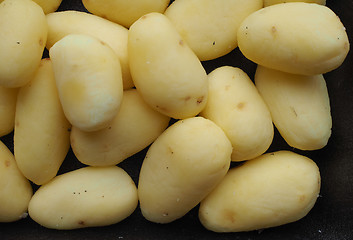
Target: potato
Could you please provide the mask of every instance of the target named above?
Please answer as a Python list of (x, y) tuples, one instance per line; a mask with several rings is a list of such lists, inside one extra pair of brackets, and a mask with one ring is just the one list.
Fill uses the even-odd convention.
[(28, 211), (31, 218), (38, 223), (47, 228), (58, 229), (72, 229), (111, 225), (119, 222), (126, 218), (136, 209), (138, 201), (136, 186), (128, 174), (122, 169), (115, 166), (109, 167), (87, 167), (72, 171), (58, 176), (48, 183), (40, 187), (31, 200), (29, 204)]
[(69, 34), (60, 40), (50, 49), (49, 53), (52, 60), (55, 77), (60, 99), (65, 115), (72, 125), (84, 131), (96, 131), (107, 127), (114, 118), (118, 111), (121, 103), (123, 92), (122, 77), (119, 59), (112, 49), (103, 42), (91, 36), (78, 34)]
[(46, 43), (47, 35), (47, 25), (44, 13), (40, 6), (30, 0), (5, 0), (0, 5), (0, 28), (2, 34), (0, 40), (0, 86), (12, 88), (24, 86), (27, 83), (34, 77), (35, 73), (39, 66), (44, 48)]
[(43, 59), (39, 68), (34, 78), (26, 85), (19, 90), (16, 111), (14, 137), (14, 153), (18, 167), (26, 178), (38, 185), (44, 184), (55, 177), (61, 165), (65, 158), (70, 146), (70, 125), (64, 114), (57, 91), (51, 61), (48, 59)]
[(0, 222), (11, 222), (19, 220), (27, 216), (27, 211), (28, 205), (33, 193), (32, 188), (29, 181), (25, 178), (17, 167), (14, 157), (10, 150), (0, 141)]
[(323, 148), (327, 143), (331, 135), (332, 121), (330, 110), (330, 105), (327, 87), (323, 75), (306, 76), (290, 74), (266, 68), (262, 66), (258, 66), (255, 76), (255, 84), (270, 110), (274, 124), (277, 128), (282, 136), (290, 146), (303, 150), (315, 150)]
[(311, 3), (315, 3), (323, 5), (326, 5), (326, 0), (263, 0), (264, 6), (265, 7), (272, 5), (281, 3), (296, 2), (302, 2)]
[(207, 101), (208, 89), (207, 75), (201, 63), (197, 57), (180, 36), (175, 28), (165, 15), (158, 13), (152, 13), (143, 16), (130, 27), (129, 34), (128, 47), (130, 68), (134, 83), (137, 89), (145, 101), (154, 109), (166, 115), (176, 119), (182, 119), (196, 116), (204, 107)]
[(182, 37), (196, 54), (201, 61), (210, 60), (220, 57), (227, 54), (237, 47), (237, 31), (241, 23), (249, 14), (263, 8), (263, 0), (176, 0), (166, 9), (165, 14), (173, 23)]
[(15, 119), (16, 104), (18, 91), (18, 88), (8, 88), (0, 86), (0, 136), (3, 136), (13, 131)]
[(278, 4), (264, 8), (248, 16), (242, 23), (238, 31), (238, 42), (239, 48), (245, 57), (258, 64), (266, 67), (293, 74), (312, 75), (326, 73), (335, 69), (340, 66), (346, 57), (350, 47), (348, 38), (344, 27), (340, 20), (332, 10), (325, 6), (314, 4), (299, 2)]
[(109, 127), (96, 132), (84, 132), (73, 126), (71, 133), (71, 145), (74, 153), (78, 160), (87, 165), (96, 166), (104, 166), (115, 165), (145, 148), (149, 145), (167, 128), (170, 118), (151, 109), (142, 99), (135, 88), (124, 92), (123, 99), (119, 112)]
[(252, 159), (264, 153), (269, 147), (272, 142), (274, 133), (271, 115), (267, 107), (250, 78), (241, 69), (229, 66), (223, 66), (212, 71), (209, 75), (209, 97), (206, 106), (200, 115), (211, 120), (221, 127), (231, 142), (233, 148), (232, 157), (232, 161), (240, 161)]
[(119, 0), (82, 0), (85, 7), (88, 11), (96, 15), (106, 18), (111, 21), (122, 25), (126, 27), (130, 27), (134, 22), (142, 16), (148, 13), (155, 12), (163, 13), (169, 4), (170, 0), (137, 0), (133, 1)]
[(227, 174), (221, 183), (201, 202), (199, 210), (199, 218), (204, 227), (212, 231), (219, 232), (236, 232), (257, 230), (282, 225), (296, 221), (306, 216), (313, 207), (319, 194), (320, 188), (320, 173), (318, 168), (314, 161), (304, 156), (288, 151), (279, 151), (265, 154), (238, 167), (232, 168)]
[[(45, 14), (52, 13), (50, 12), (55, 12), (59, 7), (62, 1), (63, 0), (31, 0), (33, 1), (39, 5), (42, 9)], [(2, 1), (4, 0), (0, 0), (0, 4)]]
[(123, 85), (124, 89), (131, 89), (134, 85), (131, 77), (128, 60), (127, 46), (128, 38), (128, 29), (120, 25), (94, 15), (83, 12), (75, 11), (63, 11), (49, 14), (46, 17), (48, 24), (48, 38), (46, 46), (48, 50), (60, 39), (69, 34), (86, 34), (97, 38), (104, 42), (113, 49), (113, 50), (118, 56), (120, 61), (123, 81)]
[(146, 219), (153, 222), (162, 223), (169, 223), (183, 216), (194, 207), (222, 180), (229, 168), (232, 148), (231, 144), (222, 130), (215, 124), (211, 121), (201, 117), (195, 117), (181, 120), (171, 126), (161, 135), (157, 139), (151, 146), (148, 151), (143, 162), (140, 173), (138, 186), (138, 190), (141, 212)]

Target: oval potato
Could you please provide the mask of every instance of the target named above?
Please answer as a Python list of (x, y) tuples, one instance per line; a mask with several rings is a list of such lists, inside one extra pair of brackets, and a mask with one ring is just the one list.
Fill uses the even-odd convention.
[(0, 117), (1, 115), (0, 122), (0, 136), (3, 136), (13, 131), (14, 127), (15, 117), (16, 105), (18, 90), (20, 89), (16, 88), (8, 88), (0, 86)]
[(14, 137), (14, 153), (18, 167), (26, 178), (38, 185), (44, 184), (55, 177), (61, 165), (65, 158), (70, 146), (69, 131), (71, 126), (64, 114), (58, 95), (51, 62), (50, 59), (43, 59), (39, 68), (34, 78), (26, 85), (19, 90), (16, 111)]
[(48, 50), (59, 40), (65, 36), (71, 34), (85, 34), (99, 39), (109, 45), (118, 56), (120, 61), (123, 81), (123, 85), (124, 89), (131, 89), (134, 85), (131, 76), (129, 67), (127, 47), (128, 37), (128, 29), (120, 25), (94, 15), (83, 12), (69, 10), (71, 11), (64, 11), (48, 14), (46, 17), (48, 24), (48, 37), (46, 46)]
[(96, 166), (104, 166), (115, 165), (145, 148), (149, 145), (167, 128), (170, 118), (152, 109), (143, 101), (141, 97), (135, 89), (124, 91), (122, 103), (119, 111), (110, 126), (101, 130), (93, 132), (84, 132), (73, 126), (71, 133), (71, 145), (74, 153), (78, 160), (87, 165)]
[(303, 150), (315, 150), (323, 148), (327, 143), (331, 135), (332, 121), (330, 109), (330, 103), (325, 80), (323, 75), (306, 76), (290, 74), (266, 68), (262, 66), (258, 66), (255, 76), (255, 84), (266, 103), (271, 113), (273, 121), (282, 136), (290, 146)]
[(190, 119), (181, 120), (168, 128), (164, 133), (159, 136), (149, 149), (143, 162), (140, 173), (138, 187), (140, 206), (143, 216), (150, 221), (160, 223), (169, 223), (183, 216), (200, 202), (222, 179), (228, 170), (230, 165), (232, 147), (228, 139), (222, 130), (215, 124), (211, 121), (201, 117), (188, 118)]
[(246, 18), (242, 23), (238, 31), (238, 42), (239, 48), (246, 58), (260, 65), (277, 70), (294, 74), (313, 75), (325, 73), (333, 70), (340, 66), (346, 57), (350, 47), (348, 38), (344, 27), (340, 20), (332, 10), (325, 6), (301, 2), (291, 2), (293, 3), (278, 4), (267, 7), (253, 13)]
[(250, 14), (262, 8), (263, 4), (263, 0), (180, 0), (176, 0), (167, 8), (164, 14), (168, 17), (177, 29), (180, 34), (201, 61), (210, 60), (220, 57), (227, 54), (237, 47), (237, 31), (242, 21)]
[(120, 0), (82, 0), (85, 7), (88, 11), (96, 15), (106, 18), (111, 21), (122, 25), (128, 28), (138, 19), (142, 16), (148, 13), (154, 12), (163, 13), (169, 4), (170, 0), (136, 0), (132, 1)]
[(209, 97), (206, 106), (200, 115), (211, 120), (221, 127), (231, 142), (233, 148), (232, 157), (232, 161), (240, 161), (252, 159), (264, 153), (269, 147), (272, 142), (274, 131), (271, 115), (265, 103), (251, 80), (245, 72), (238, 68), (227, 66), (223, 66), (214, 70), (208, 75), (209, 83)]
[(236, 232), (258, 230), (281, 225), (296, 221), (307, 215), (314, 205), (317, 199), (320, 189), (320, 173), (318, 167), (311, 159), (289, 151), (279, 151), (265, 154), (255, 159), (246, 162), (242, 165), (231, 169), (216, 189), (201, 202), (199, 210), (199, 218), (202, 224), (208, 229), (217, 232)]
[(19, 220), (27, 216), (27, 211), (28, 205), (33, 193), (33, 191), (29, 181), (24, 177), (18, 168), (15, 160), (13, 155), (9, 149), (0, 140), (0, 222), (11, 222)]
[(117, 223), (128, 217), (136, 209), (138, 201), (136, 186), (128, 174), (122, 169), (115, 166), (109, 167), (87, 167), (72, 171), (58, 176), (46, 184), (41, 186), (33, 196), (29, 204), (28, 210), (31, 218), (38, 223), (47, 228), (58, 229), (73, 229), (89, 227), (105, 226)]
[(315, 3), (323, 5), (326, 5), (326, 0), (263, 0), (264, 6), (265, 7), (276, 4), (292, 2), (302, 2), (311, 3)]
[(150, 13), (142, 17), (133, 24), (129, 30), (129, 35), (128, 46), (130, 69), (136, 87), (143, 98), (152, 108), (166, 115), (176, 119), (182, 119), (196, 116), (204, 107), (207, 101), (208, 89), (207, 75), (200, 61), (180, 36), (175, 28), (167, 17), (159, 13)]
[(74, 126), (84, 131), (96, 131), (104, 128), (108, 126), (114, 118), (118, 111), (121, 103), (123, 92), (121, 69), (118, 57), (105, 43), (91, 36), (79, 34), (69, 34), (57, 42), (49, 51), (50, 57), (53, 63), (53, 68), (60, 100), (65, 114), (70, 123)]
[(0, 27), (2, 35), (0, 39), (0, 86), (12, 88), (24, 86), (26, 84), (34, 77), (35, 73), (39, 66), (41, 60), (47, 37), (47, 25), (44, 13), (40, 6), (35, 3), (31, 0), (5, 0), (0, 5)]

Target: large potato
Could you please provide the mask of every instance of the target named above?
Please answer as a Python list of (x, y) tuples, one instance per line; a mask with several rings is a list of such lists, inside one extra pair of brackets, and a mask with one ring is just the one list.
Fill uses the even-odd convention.
[(0, 136), (3, 136), (13, 131), (14, 127), (15, 117), (16, 105), (18, 90), (18, 88), (8, 88), (0, 86)]
[(10, 150), (0, 141), (0, 222), (11, 222), (19, 220), (27, 216), (27, 211), (28, 205), (33, 193), (32, 188), (29, 181), (25, 178), (17, 167), (14, 157)]
[(232, 161), (240, 161), (252, 159), (264, 153), (269, 147), (272, 142), (274, 132), (271, 115), (267, 107), (250, 78), (241, 69), (228, 66), (224, 66), (216, 69), (209, 74), (209, 97), (206, 106), (200, 115), (213, 121), (222, 128), (232, 144), (233, 148), (232, 157)]
[(122, 169), (115, 166), (109, 167), (87, 167), (63, 174), (56, 177), (45, 185), (41, 186), (33, 196), (29, 204), (28, 211), (31, 218), (38, 223), (47, 228), (60, 229), (72, 229), (110, 225), (121, 221), (129, 216), (136, 209), (138, 201), (137, 192), (135, 184), (127, 173)]
[(72, 125), (84, 131), (95, 131), (107, 127), (114, 118), (118, 111), (121, 103), (123, 92), (121, 69), (118, 57), (109, 46), (96, 38), (87, 35), (75, 34), (69, 34), (60, 40), (50, 49), (49, 53), (52, 60), (55, 77), (60, 100), (62, 104), (65, 115)]
[(96, 15), (100, 16), (109, 20), (120, 24), (126, 27), (130, 27), (137, 19), (144, 15), (148, 13), (155, 12), (163, 13), (169, 4), (170, 0), (136, 0), (132, 1), (120, 0), (83, 0), (82, 2), (87, 10)]
[(71, 133), (71, 145), (74, 153), (78, 160), (87, 165), (96, 166), (102, 166), (115, 165), (145, 148), (149, 145), (167, 128), (170, 118), (150, 108), (142, 99), (135, 89), (124, 91), (123, 100), (119, 111), (110, 126), (99, 131), (91, 132), (84, 132), (73, 126)]
[(272, 5), (281, 3), (296, 2), (302, 2), (311, 3), (315, 3), (323, 5), (326, 5), (326, 0), (263, 0), (264, 6), (265, 7)]
[(231, 169), (217, 188), (201, 202), (199, 210), (199, 217), (202, 224), (208, 229), (217, 232), (234, 232), (258, 230), (281, 225), (296, 221), (307, 215), (314, 205), (319, 194), (320, 188), (320, 175), (318, 167), (311, 159), (289, 151), (281, 151), (265, 154), (238, 167)]
[[(31, 0), (33, 1), (39, 5), (43, 10), (44, 13), (47, 14), (56, 11), (60, 5), (62, 1), (63, 0)], [(4, 0), (0, 0), (0, 4), (2, 1)]]
[(70, 144), (69, 133), (70, 125), (65, 116), (58, 95), (51, 61), (48, 59), (43, 59), (39, 68), (35, 76), (28, 84), (21, 88), (18, 94), (16, 109), (14, 137), (14, 152), (17, 164), (24, 176), (36, 184), (39, 185), (43, 184), (55, 177), (69, 149)]
[(152, 13), (143, 16), (130, 27), (129, 34), (128, 47), (130, 67), (131, 73), (136, 87), (145, 101), (154, 109), (166, 115), (177, 119), (181, 119), (196, 116), (204, 107), (207, 101), (208, 89), (207, 75), (201, 63), (197, 57), (180, 36), (175, 28), (165, 15), (158, 13)]
[(0, 27), (1, 31), (0, 46), (0, 86), (9, 87), (19, 87), (23, 86), (31, 80), (39, 66), (40, 62), (46, 42), (47, 36), (47, 23), (42, 8), (31, 0), (5, 0), (0, 5)]
[(86, 34), (97, 38), (109, 45), (118, 56), (120, 61), (123, 81), (123, 86), (125, 90), (133, 87), (133, 83), (130, 72), (128, 60), (127, 46), (128, 38), (128, 29), (120, 25), (94, 15), (83, 12), (75, 11), (63, 11), (49, 14), (46, 17), (48, 24), (48, 37), (46, 46), (48, 50), (60, 39), (69, 34)]
[(196, 54), (201, 61), (214, 59), (225, 55), (237, 47), (237, 31), (241, 23), (249, 14), (263, 8), (263, 0), (176, 0), (166, 9), (165, 14), (173, 23), (182, 37)]
[(242, 23), (238, 32), (238, 44), (241, 51), (247, 58), (256, 63), (263, 66), (285, 72), (296, 74), (313, 75), (325, 73), (333, 70), (340, 66), (346, 57), (350, 47), (348, 38), (344, 27), (340, 20), (334, 12), (327, 7), (322, 5), (299, 2), (291, 2), (293, 3), (277, 4), (264, 8), (248, 16)]
[(266, 103), (271, 113), (273, 121), (282, 136), (290, 146), (303, 150), (316, 150), (325, 147), (331, 135), (332, 120), (330, 109), (330, 103), (325, 80), (323, 75), (306, 76), (290, 74), (266, 68), (262, 66), (258, 66), (255, 76), (255, 84)]
[(211, 121), (201, 117), (195, 117), (179, 121), (170, 127), (161, 135), (157, 139), (151, 146), (147, 153), (142, 165), (139, 178), (138, 191), (140, 203), (140, 207), (143, 215), (149, 221), (160, 223), (169, 223), (183, 216), (194, 207), (222, 180), (229, 168), (231, 159), (231, 153), (232, 149), (231, 144), (222, 130), (215, 124)]

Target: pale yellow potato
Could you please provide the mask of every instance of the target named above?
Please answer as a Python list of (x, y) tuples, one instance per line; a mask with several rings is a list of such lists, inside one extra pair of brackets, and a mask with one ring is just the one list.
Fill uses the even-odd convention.
[(258, 230), (278, 226), (296, 221), (306, 216), (313, 207), (319, 194), (320, 188), (320, 173), (318, 168), (314, 161), (304, 156), (288, 151), (279, 151), (265, 154), (253, 160), (245, 162), (243, 165), (231, 169), (216, 189), (201, 202), (199, 210), (199, 218), (204, 227), (212, 231), (219, 232), (236, 232)]
[(1, 31), (0, 46), (0, 86), (15, 88), (23, 86), (31, 80), (39, 66), (41, 60), (47, 37), (47, 25), (44, 13), (40, 6), (30, 0), (5, 0), (0, 5), (0, 27)]
[(48, 14), (46, 17), (48, 24), (48, 37), (46, 47), (48, 50), (60, 39), (69, 34), (85, 34), (99, 39), (109, 45), (118, 56), (120, 61), (123, 81), (123, 85), (124, 89), (131, 89), (134, 85), (131, 76), (129, 67), (127, 47), (128, 37), (128, 29), (120, 25), (94, 15), (77, 11), (72, 10), (68, 11), (64, 11)]
[(99, 131), (91, 132), (84, 132), (73, 126), (71, 133), (71, 146), (74, 153), (78, 160), (87, 165), (96, 166), (104, 166), (115, 165), (142, 150), (148, 146), (167, 128), (170, 118), (150, 108), (141, 98), (136, 89), (133, 89), (124, 91), (123, 100), (119, 111), (117, 115), (109, 126)]
[(166, 115), (176, 119), (182, 119), (195, 116), (203, 109), (207, 101), (208, 89), (207, 75), (201, 63), (197, 57), (180, 36), (175, 28), (167, 17), (159, 13), (151, 13), (142, 17), (131, 26), (129, 33), (128, 47), (130, 68), (134, 83), (137, 89), (145, 101), (154, 109)]
[(9, 149), (0, 140), (0, 222), (11, 222), (19, 220), (23, 218), (27, 217), (27, 211), (28, 205), (33, 193), (33, 191), (29, 181), (24, 177), (18, 168), (15, 160), (13, 155)]
[(87, 10), (92, 13), (122, 25), (129, 28), (132, 24), (142, 16), (148, 13), (155, 12), (163, 13), (169, 4), (170, 0), (136, 0), (132, 1), (120, 0), (81, 0)]
[(8, 134), (13, 131), (14, 127), (15, 117), (16, 105), (18, 90), (18, 88), (8, 88), (0, 86), (0, 137), (5, 135)]
[(38, 185), (44, 184), (55, 177), (60, 167), (66, 156), (70, 146), (70, 136), (69, 131), (71, 126), (64, 114), (57, 91), (51, 61), (48, 59), (43, 59), (39, 68), (35, 76), (28, 84), (21, 88), (18, 94), (16, 109), (14, 137), (14, 154), (19, 168), (26, 178)]
[[(46, 14), (51, 13), (51, 12), (55, 12), (59, 7), (62, 1), (63, 0), (31, 0), (33, 1), (39, 5), (42, 9), (45, 15)], [(2, 1), (4, 0), (0, 0), (0, 4)]]
[(209, 81), (209, 97), (206, 106), (200, 115), (211, 120), (221, 127), (231, 142), (233, 148), (232, 157), (232, 161), (240, 161), (252, 159), (264, 153), (269, 147), (272, 142), (274, 131), (271, 115), (265, 103), (251, 80), (245, 72), (238, 68), (228, 66), (224, 66), (216, 69), (211, 72), (208, 77)]
[(69, 34), (60, 40), (50, 49), (49, 53), (52, 60), (55, 77), (60, 100), (65, 114), (70, 123), (74, 126), (84, 131), (96, 131), (104, 128), (108, 126), (117, 114), (121, 103), (123, 93), (122, 78), (121, 70), (118, 56), (114, 53), (112, 49), (103, 42), (91, 36), (79, 34)]
[(263, 0), (264, 6), (265, 7), (272, 5), (281, 3), (296, 2), (302, 2), (311, 3), (315, 3), (323, 5), (326, 5), (326, 0)]
[(263, 4), (263, 0), (176, 0), (166, 9), (165, 14), (172, 22), (179, 32), (182, 37), (199, 58), (202, 61), (215, 59), (227, 54), (237, 47), (237, 31), (242, 21), (250, 14), (262, 8)]
[(306, 76), (290, 74), (258, 66), (255, 76), (255, 84), (267, 105), (271, 113), (273, 121), (282, 136), (290, 146), (303, 150), (315, 150), (323, 148), (327, 143), (331, 135), (332, 121), (330, 109), (330, 104), (328, 92), (325, 80), (323, 75)]
[(345, 28), (338, 17), (332, 10), (327, 7), (322, 5), (299, 2), (291, 2), (293, 3), (278, 4), (267, 7), (253, 13), (246, 18), (242, 23), (238, 31), (238, 42), (239, 48), (245, 57), (258, 64), (270, 68), (289, 73), (307, 75), (313, 75), (325, 73), (333, 70), (340, 66), (345, 59), (349, 50), (350, 46)]
[(167, 129), (150, 147), (143, 162), (139, 177), (138, 190), (141, 211), (143, 215), (147, 220), (158, 223), (168, 223), (182, 217), (200, 202), (206, 195), (210, 193), (223, 178), (230, 167), (232, 146), (230, 142), (224, 133), (216, 124), (211, 121), (201, 117), (194, 117), (187, 119), (178, 121)]
[(58, 176), (38, 189), (29, 203), (28, 211), (31, 218), (44, 227), (54, 229), (75, 229), (89, 227), (105, 226), (117, 223), (128, 217), (136, 208), (138, 203), (137, 190), (135, 184), (129, 175), (122, 169), (115, 166), (109, 167), (87, 167), (72, 171)]

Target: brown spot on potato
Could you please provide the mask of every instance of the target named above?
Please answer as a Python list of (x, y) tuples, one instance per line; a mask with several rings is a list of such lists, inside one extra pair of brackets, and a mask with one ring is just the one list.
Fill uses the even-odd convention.
[(79, 223), (77, 224), (81, 225), (85, 225), (85, 222), (82, 220), (81, 220), (77, 222)]
[(147, 18), (146, 14), (145, 16), (144, 14), (141, 18), (142, 20)]
[(39, 45), (42, 46), (43, 46), (44, 42), (42, 38), (40, 38), (39, 41)]
[(227, 91), (232, 87), (230, 85), (226, 85), (225, 87), (225, 91)]
[(100, 40), (100, 43), (104, 46), (106, 46), (106, 43)]
[(276, 27), (274, 26), (272, 26), (271, 31), (272, 34), (275, 34), (277, 31)]
[(300, 195), (299, 198), (299, 202), (304, 202), (306, 198), (306, 196), (304, 195)]
[(230, 210), (226, 210), (228, 209), (224, 210), (223, 215), (225, 221), (228, 222), (235, 223), (236, 221), (236, 213), (234, 211)]
[(16, 121), (15, 126), (15, 127), (19, 127), (20, 125), (19, 121)]
[(170, 147), (168, 147), (169, 152), (172, 154), (174, 154), (174, 152), (172, 148)]
[(192, 97), (188, 96), (183, 99), (186, 101), (187, 101), (191, 99), (191, 98)]
[(169, 111), (165, 108), (158, 105), (156, 105), (156, 108), (159, 109), (164, 112), (168, 112)]
[(183, 40), (179, 40), (179, 45), (183, 46), (184, 45), (184, 41)]
[(11, 164), (12, 163), (8, 160), (5, 160), (4, 164), (5, 162), (5, 167), (9, 167)]
[(344, 49), (348, 49), (349, 47), (349, 42), (345, 42), (344, 47)]
[(204, 96), (202, 96), (197, 99), (197, 104), (201, 104), (203, 102), (204, 98)]
[(244, 109), (244, 108), (246, 104), (243, 102), (241, 102), (237, 104), (237, 109), (241, 110)]
[(295, 116), (296, 117), (298, 117), (298, 115), (294, 107), (291, 106), (290, 108), (293, 113)]

